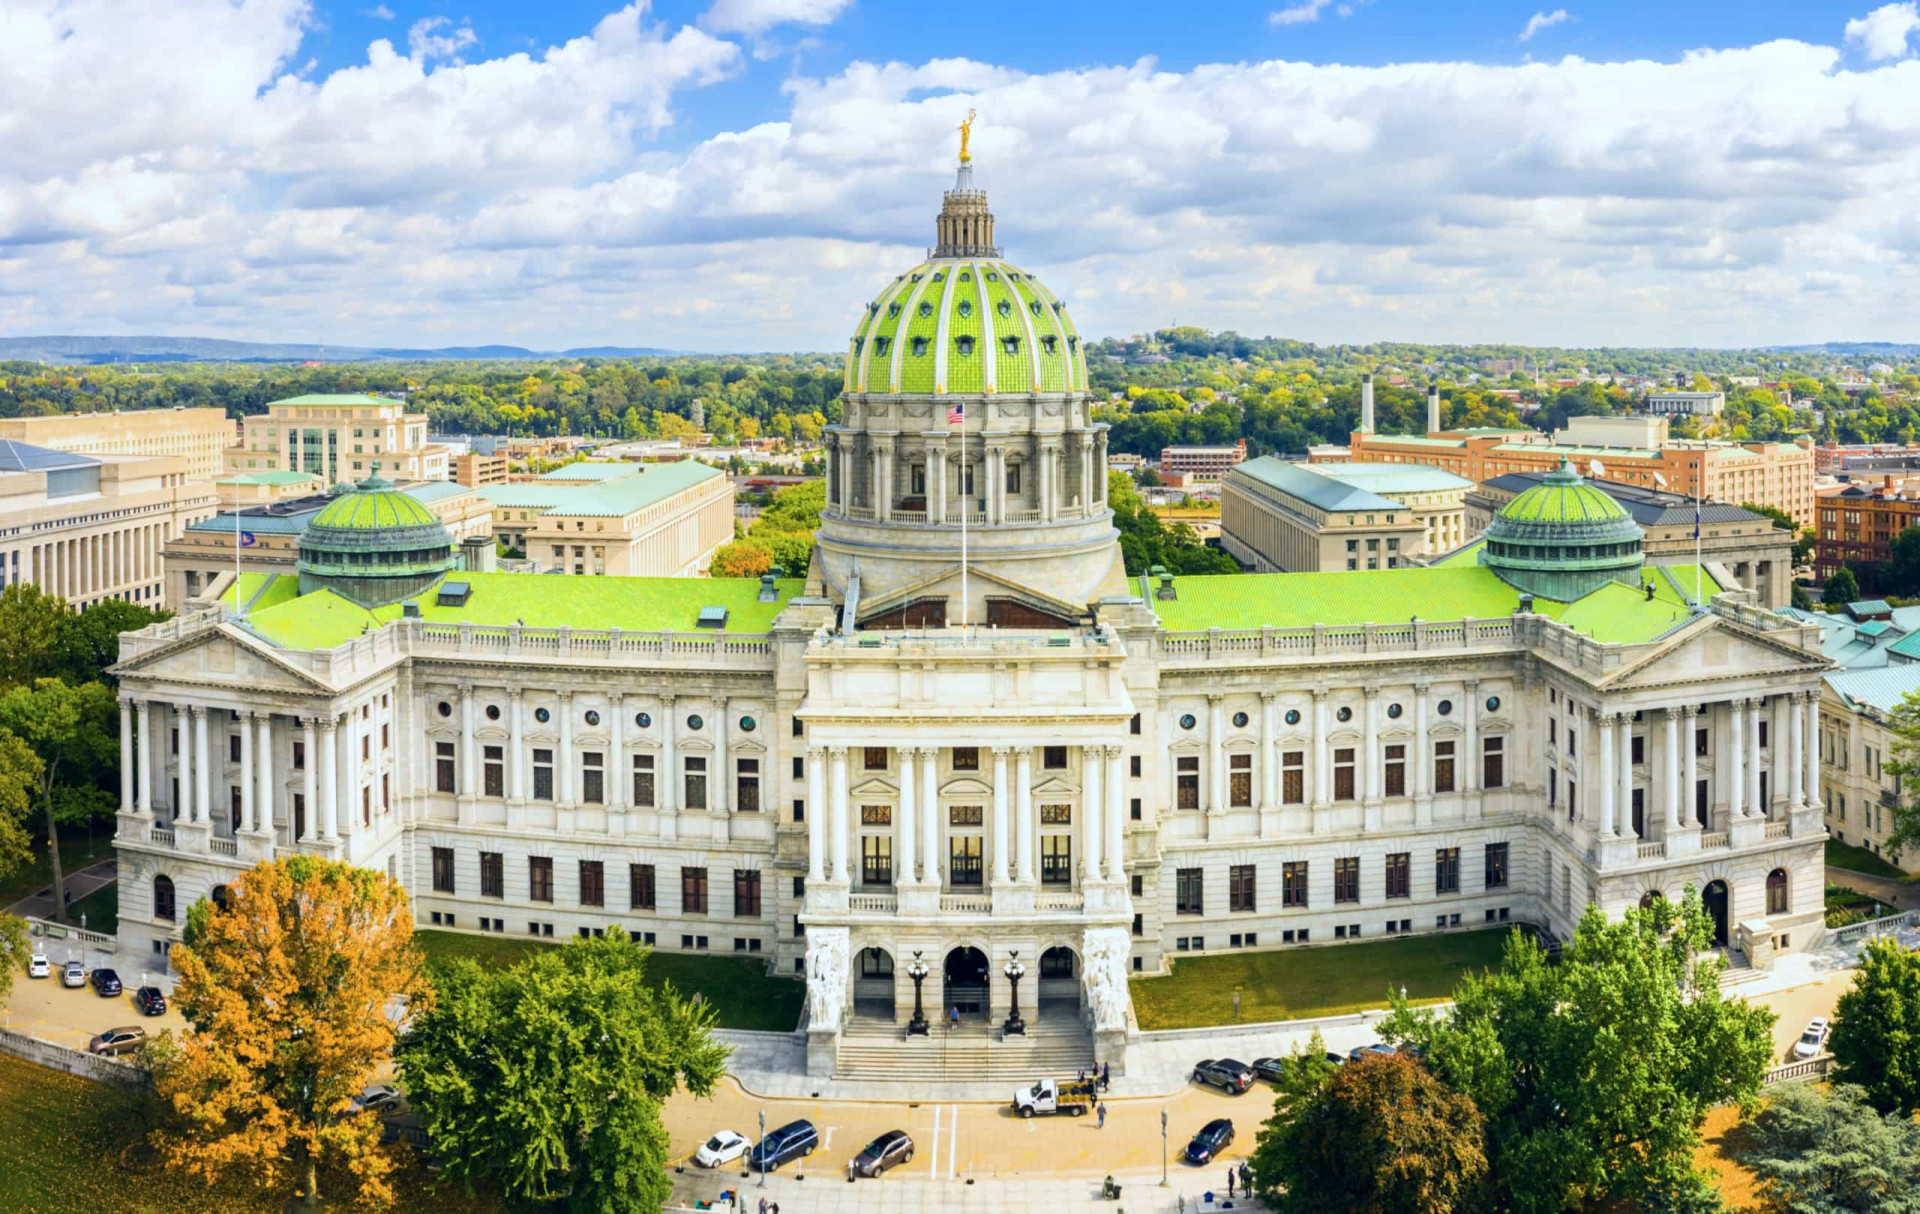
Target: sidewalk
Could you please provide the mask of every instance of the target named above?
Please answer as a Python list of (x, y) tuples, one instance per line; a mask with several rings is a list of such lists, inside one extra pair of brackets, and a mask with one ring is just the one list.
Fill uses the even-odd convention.
[(1825, 879), (1830, 884), (1843, 885), (1875, 898), (1886, 904), (1904, 909), (1910, 909), (1920, 905), (1920, 884), (1909, 883), (1828, 865), (1825, 871)]
[[(1115, 1175), (1123, 1190), (1117, 1202), (1101, 1198), (1098, 1179), (1054, 1180), (927, 1180), (891, 1176), (849, 1184), (840, 1173), (797, 1173), (789, 1170), (768, 1175), (764, 1189), (756, 1177), (743, 1181), (736, 1174), (688, 1173), (676, 1177), (669, 1209), (690, 1208), (695, 1200), (716, 1201), (720, 1193), (739, 1185), (741, 1211), (757, 1214), (760, 1197), (779, 1203), (782, 1214), (1006, 1214), (1011, 1211), (1094, 1212), (1105, 1214), (1212, 1214), (1217, 1211), (1264, 1212), (1267, 1207), (1239, 1195), (1227, 1200), (1224, 1189), (1215, 1188), (1211, 1205), (1202, 1201), (1207, 1190), (1224, 1182), (1224, 1170), (1172, 1168), (1168, 1187), (1160, 1187), (1160, 1173)], [(731, 1209), (731, 1205), (714, 1205), (715, 1210)]]
[[(91, 865), (65, 874), (65, 884), (70, 904), (79, 902), (84, 897), (114, 882), (116, 878), (116, 860), (110, 857)], [(54, 900), (50, 879), (48, 885), (7, 908), (7, 912), (20, 917), (50, 919), (54, 918)]]

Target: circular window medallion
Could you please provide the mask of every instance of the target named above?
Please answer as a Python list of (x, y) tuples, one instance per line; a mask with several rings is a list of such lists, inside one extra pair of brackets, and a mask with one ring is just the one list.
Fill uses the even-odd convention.
[(1299, 711), (1295, 709), (1288, 709), (1285, 715), (1285, 722), (1289, 725), (1296, 725), (1300, 722), (1301, 715)]
[(600, 714), (594, 710), (587, 710), (584, 715), (585, 723), (590, 726), (597, 726), (600, 722)]
[(489, 704), (484, 711), (489, 720), (498, 720), (501, 714), (499, 706)]
[(1485, 706), (1488, 712), (1497, 712), (1501, 703), (1499, 696), (1493, 696), (1486, 699)]
[(687, 724), (690, 731), (698, 731), (702, 729), (704, 725), (704, 721), (702, 717), (697, 715), (690, 715), (687, 719)]
[(1402, 714), (1402, 706), (1398, 703), (1393, 703), (1388, 706), (1387, 714), (1390, 719), (1398, 719)]
[(1183, 714), (1179, 719), (1180, 727), (1185, 730), (1190, 730), (1194, 728), (1197, 722), (1193, 714)]
[(1444, 716), (1449, 715), (1452, 710), (1452, 702), (1447, 699), (1443, 699), (1437, 702), (1436, 708), (1439, 715)]
[(643, 729), (651, 727), (652, 719), (649, 713), (645, 712), (637, 712), (634, 719), (636, 726)]
[(540, 707), (535, 710), (534, 714), (536, 721), (544, 724), (550, 721), (551, 713), (546, 707)]
[(1233, 714), (1232, 723), (1236, 728), (1245, 727), (1248, 723), (1249, 718), (1247, 713), (1243, 712), (1237, 712)]
[(450, 703), (444, 700), (437, 703), (437, 711), (440, 716), (444, 718), (450, 716), (452, 711)]
[(1344, 706), (1338, 709), (1336, 715), (1337, 720), (1344, 723), (1350, 721), (1352, 717), (1352, 708)]
[(755, 718), (751, 716), (742, 716), (739, 721), (739, 726), (742, 731), (748, 733), (753, 732), (757, 726), (757, 722)]

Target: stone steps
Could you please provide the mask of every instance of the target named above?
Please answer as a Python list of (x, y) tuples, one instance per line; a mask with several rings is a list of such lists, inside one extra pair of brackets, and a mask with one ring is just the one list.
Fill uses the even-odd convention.
[(928, 1037), (903, 1037), (899, 1027), (883, 1022), (855, 1022), (842, 1034), (835, 1077), (848, 1080), (913, 1082), (932, 1079), (1021, 1083), (1044, 1077), (1064, 1078), (1094, 1067), (1094, 1051), (1090, 1034), (1079, 1021), (1065, 1019), (1030, 1023), (1027, 1036), (1001, 1039), (998, 1025), (968, 1024), (957, 1030), (938, 1028)]

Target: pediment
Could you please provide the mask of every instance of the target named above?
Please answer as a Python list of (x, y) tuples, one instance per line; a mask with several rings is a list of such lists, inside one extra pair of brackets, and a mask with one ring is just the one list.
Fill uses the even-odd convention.
[(973, 777), (954, 777), (939, 786), (939, 791), (942, 796), (977, 796), (984, 797), (991, 796), (992, 789), (990, 784)]
[(115, 665), (114, 672), (134, 691), (149, 683), (213, 686), (229, 690), (239, 689), (305, 695), (321, 692), (331, 694), (335, 689), (280, 657), (270, 646), (226, 625), (192, 635)]
[(865, 796), (893, 797), (898, 795), (899, 787), (895, 782), (879, 777), (871, 777), (850, 785), (850, 795)]
[(1806, 651), (1713, 617), (1671, 639), (1670, 643), (1611, 676), (1601, 684), (1610, 690), (1626, 690), (1638, 687), (1662, 687), (1685, 682), (1745, 679), (1766, 675), (1793, 676), (1813, 674), (1831, 668), (1832, 663), (1818, 652)]
[(1079, 785), (1059, 776), (1050, 776), (1032, 784), (1032, 792), (1033, 796), (1050, 795), (1075, 795), (1080, 791)]

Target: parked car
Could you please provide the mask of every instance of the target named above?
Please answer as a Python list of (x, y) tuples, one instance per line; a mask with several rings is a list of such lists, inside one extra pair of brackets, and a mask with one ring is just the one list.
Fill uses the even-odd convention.
[(770, 1131), (747, 1154), (746, 1159), (749, 1170), (756, 1172), (776, 1170), (786, 1162), (812, 1154), (818, 1144), (817, 1130), (810, 1121), (803, 1119), (794, 1121)]
[(145, 1029), (136, 1025), (110, 1029), (91, 1038), (88, 1045), (89, 1052), (101, 1055), (118, 1055), (140, 1049), (145, 1044), (146, 1034)]
[(1348, 1062), (1359, 1062), (1371, 1055), (1379, 1055), (1390, 1056), (1396, 1053), (1395, 1047), (1378, 1042), (1355, 1048), (1348, 1053)]
[(134, 1003), (141, 1013), (148, 1016), (159, 1016), (166, 1011), (167, 1005), (164, 993), (159, 987), (150, 985), (138, 988), (134, 996)]
[(714, 1168), (739, 1158), (747, 1152), (750, 1142), (745, 1136), (731, 1130), (721, 1130), (711, 1137), (695, 1152), (693, 1162), (699, 1167)]
[(1814, 1017), (1808, 1024), (1802, 1035), (1794, 1045), (1792, 1051), (1796, 1058), (1805, 1059), (1814, 1057), (1821, 1053), (1828, 1035), (1830, 1027), (1827, 1019), (1823, 1017)]
[(28, 970), (29, 978), (47, 978), (51, 976), (51, 967), (49, 959), (43, 953), (35, 952), (30, 958)]
[(1327, 1051), (1324, 1055), (1324, 1060), (1336, 1067), (1343, 1066), (1347, 1061), (1346, 1056), (1334, 1051)]
[(890, 1130), (869, 1143), (850, 1163), (850, 1169), (855, 1176), (869, 1178), (878, 1176), (891, 1168), (911, 1161), (914, 1154), (914, 1141), (902, 1130)]
[(398, 1089), (391, 1084), (372, 1084), (351, 1098), (355, 1112), (372, 1112), (383, 1116), (403, 1111), (404, 1101)]
[(116, 997), (123, 993), (122, 984), (115, 971), (108, 968), (100, 968), (91, 972), (90, 981), (97, 994), (102, 997)]
[(1048, 1078), (1040, 1080), (1029, 1086), (1016, 1090), (1012, 1104), (1013, 1110), (1025, 1119), (1038, 1115), (1065, 1114), (1071, 1116), (1081, 1116), (1091, 1112), (1097, 1102), (1097, 1086), (1094, 1082), (1081, 1080), (1056, 1080)]
[(1221, 1118), (1208, 1122), (1193, 1138), (1185, 1149), (1184, 1157), (1187, 1163), (1198, 1166), (1212, 1162), (1218, 1154), (1234, 1141), (1234, 1129), (1231, 1120)]
[(1193, 1073), (1193, 1082), (1203, 1084), (1211, 1084), (1233, 1094), (1244, 1094), (1254, 1082), (1255, 1074), (1252, 1068), (1234, 1059), (1204, 1060), (1197, 1064)]
[(82, 963), (76, 960), (69, 960), (64, 965), (62, 972), (62, 983), (65, 988), (77, 988), (85, 986), (87, 981), (86, 972)]

